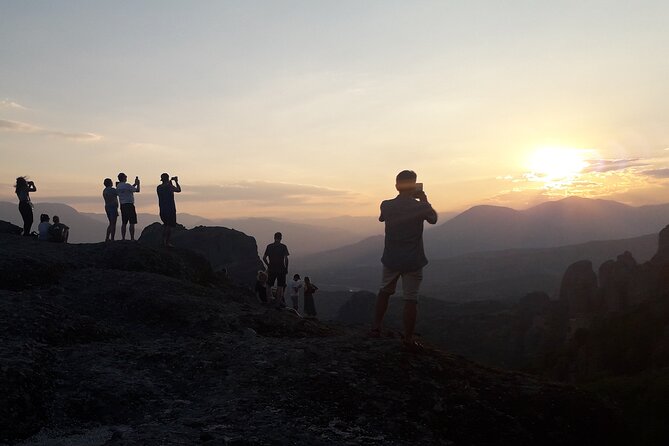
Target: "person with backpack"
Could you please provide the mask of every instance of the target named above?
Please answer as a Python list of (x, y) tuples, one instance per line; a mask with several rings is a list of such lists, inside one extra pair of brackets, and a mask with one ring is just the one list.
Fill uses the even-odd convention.
[(69, 236), (69, 228), (66, 224), (61, 223), (58, 216), (53, 216), (53, 224), (49, 229), (49, 241), (59, 243), (67, 243)]
[(312, 283), (310, 277), (305, 276), (304, 281), (304, 309), (305, 317), (310, 318), (316, 318), (317, 314), (315, 307), (315, 304), (313, 296), (318, 289), (316, 285)]

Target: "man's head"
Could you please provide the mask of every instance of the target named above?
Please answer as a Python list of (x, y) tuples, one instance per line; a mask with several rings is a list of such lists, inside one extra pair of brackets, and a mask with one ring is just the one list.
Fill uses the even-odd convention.
[(413, 171), (407, 170), (402, 170), (396, 177), (396, 189), (400, 192), (414, 191), (416, 187), (417, 174)]
[(274, 239), (276, 242), (280, 242), (282, 239), (282, 233), (280, 232), (276, 232), (274, 235)]
[(111, 179), (110, 178), (106, 178), (103, 183), (105, 187), (112, 187), (113, 183)]
[(168, 182), (170, 178), (170, 177), (168, 173), (165, 173), (161, 174), (161, 181), (164, 183)]
[(50, 218), (49, 215), (45, 214), (41, 214), (40, 217), (40, 222), (49, 222)]
[(127, 175), (124, 173), (119, 173), (118, 176), (117, 175), (119, 181), (122, 182), (122, 183), (127, 181)]
[(59, 216), (53, 216), (53, 222), (54, 224), (58, 224), (60, 222), (59, 220)]
[(295, 274), (293, 278), (296, 281), (300, 280), (300, 276), (299, 274)]

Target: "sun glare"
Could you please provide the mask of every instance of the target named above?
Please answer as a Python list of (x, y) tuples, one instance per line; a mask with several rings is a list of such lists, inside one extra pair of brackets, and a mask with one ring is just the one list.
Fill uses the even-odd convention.
[(584, 158), (585, 150), (572, 148), (547, 147), (538, 149), (531, 155), (529, 162), (530, 176), (533, 180), (544, 182), (547, 187), (557, 187), (570, 184), (588, 165)]

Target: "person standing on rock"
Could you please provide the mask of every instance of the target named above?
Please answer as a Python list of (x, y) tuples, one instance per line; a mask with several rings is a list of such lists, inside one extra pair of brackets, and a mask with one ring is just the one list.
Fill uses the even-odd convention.
[(157, 193), (159, 202), (160, 216), (163, 223), (163, 244), (167, 247), (172, 247), (170, 241), (172, 228), (176, 227), (176, 209), (174, 193), (181, 193), (181, 188), (178, 181), (178, 177), (174, 177), (170, 178), (169, 174), (163, 173), (161, 176), (161, 184), (157, 186)]
[(299, 311), (299, 290), (303, 287), (303, 283), (301, 279), (299, 274), (295, 274), (290, 284), (290, 295), (292, 304), (295, 311)]
[(30, 236), (32, 224), (34, 219), (33, 214), (33, 206), (28, 193), (37, 191), (36, 187), (33, 181), (29, 181), (24, 177), (16, 177), (15, 192), (19, 200), (19, 209), (23, 222), (23, 236)]
[(304, 279), (304, 309), (305, 317), (313, 319), (316, 318), (317, 314), (314, 301), (314, 293), (319, 289), (316, 285), (312, 283), (310, 278), (307, 275)]
[(414, 171), (405, 170), (396, 175), (396, 188), (399, 194), (395, 199), (386, 200), (381, 203), (379, 221), (385, 223), (385, 244), (382, 258), (383, 270), (381, 287), (377, 297), (373, 324), (370, 336), (381, 337), (383, 320), (387, 310), (390, 296), (395, 293), (397, 283), (401, 277), (404, 300), (403, 320), (404, 330), (404, 345), (411, 350), (419, 350), (422, 346), (413, 339), (417, 313), (417, 298), (423, 275), (423, 268), (428, 264), (423, 245), (423, 221), (436, 225), (438, 217), (436, 212), (429, 203), (420, 183), (416, 183), (417, 177)]
[(286, 245), (282, 243), (282, 234), (278, 231), (274, 236), (274, 243), (268, 245), (263, 256), (263, 261), (267, 267), (268, 273), (268, 286), (272, 287), (276, 281), (277, 285), (276, 300), (280, 306), (285, 306), (284, 295), (284, 290), (286, 286), (286, 278), (288, 271), (288, 259), (289, 253)]
[(118, 210), (119, 207), (117, 190), (113, 187), (113, 183), (110, 178), (106, 178), (103, 183), (105, 187), (102, 194), (105, 204), (105, 212), (109, 222), (106, 233), (105, 242), (114, 241), (115, 237), (116, 226), (118, 215), (119, 215)]
[(116, 188), (120, 204), (122, 222), (121, 231), (122, 239), (125, 240), (126, 236), (126, 226), (130, 223), (130, 237), (134, 242), (135, 226), (137, 223), (137, 216), (134, 204), (134, 193), (140, 193), (140, 181), (137, 176), (133, 185), (127, 184), (127, 176), (123, 173), (118, 173), (118, 182)]

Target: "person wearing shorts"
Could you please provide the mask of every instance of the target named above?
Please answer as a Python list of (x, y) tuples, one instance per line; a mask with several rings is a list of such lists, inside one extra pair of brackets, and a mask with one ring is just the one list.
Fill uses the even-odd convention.
[(122, 239), (125, 240), (126, 236), (126, 228), (129, 223), (130, 227), (130, 234), (131, 240), (135, 240), (135, 226), (137, 223), (137, 216), (134, 204), (134, 193), (140, 193), (140, 181), (137, 176), (133, 185), (127, 184), (127, 176), (123, 173), (118, 173), (118, 181), (116, 189), (120, 205), (122, 221), (121, 231)]
[(110, 178), (106, 178), (103, 183), (105, 187), (102, 194), (105, 204), (105, 212), (109, 222), (106, 233), (105, 242), (114, 241), (116, 228), (116, 224), (119, 213), (118, 210), (119, 207), (117, 190), (113, 187), (113, 183)]
[(377, 299), (371, 336), (380, 336), (384, 317), (388, 307), (389, 299), (396, 291), (397, 284), (401, 279), (404, 301), (403, 319), (404, 327), (404, 344), (411, 349), (420, 345), (413, 340), (416, 320), (418, 294), (423, 276), (423, 269), (428, 263), (423, 246), (423, 221), (436, 225), (438, 217), (436, 212), (429, 203), (425, 193), (417, 187), (415, 172), (406, 170), (399, 173), (396, 178), (396, 188), (400, 195), (392, 199), (381, 202), (379, 222), (385, 222), (385, 244), (382, 258), (383, 270), (381, 284)]
[(278, 232), (274, 236), (274, 243), (268, 245), (263, 256), (263, 261), (267, 267), (268, 277), (268, 286), (272, 287), (276, 281), (277, 285), (276, 299), (279, 305), (285, 306), (284, 296), (284, 292), (286, 285), (286, 278), (288, 271), (288, 259), (289, 253), (285, 244), (281, 243), (282, 237), (282, 233)]
[(161, 176), (161, 184), (157, 186), (157, 193), (159, 202), (160, 216), (161, 220), (163, 223), (163, 245), (167, 247), (172, 247), (170, 241), (172, 229), (177, 226), (176, 213), (176, 208), (174, 194), (181, 192), (181, 188), (178, 182), (178, 177), (170, 178), (169, 174), (163, 173)]

